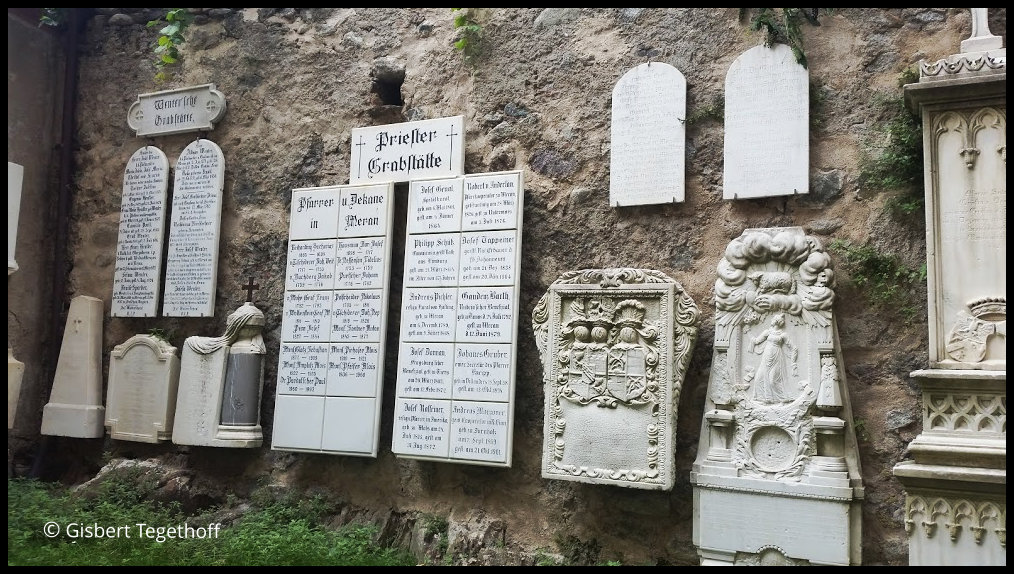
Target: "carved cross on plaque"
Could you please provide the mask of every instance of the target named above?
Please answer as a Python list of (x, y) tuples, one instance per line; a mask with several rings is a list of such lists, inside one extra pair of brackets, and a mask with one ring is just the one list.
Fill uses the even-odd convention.
[(259, 284), (254, 283), (252, 275), (249, 279), (247, 284), (242, 286), (243, 289), (247, 291), (247, 295), (246, 302), (252, 302), (253, 290), (259, 290)]

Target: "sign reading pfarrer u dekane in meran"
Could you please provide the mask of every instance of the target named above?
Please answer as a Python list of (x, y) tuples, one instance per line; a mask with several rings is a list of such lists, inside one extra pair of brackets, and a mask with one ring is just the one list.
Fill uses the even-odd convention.
[(214, 84), (206, 84), (196, 86), (144, 94), (140, 94), (128, 110), (128, 125), (135, 130), (136, 136), (166, 135), (199, 131), (208, 131), (213, 129), (215, 123), (222, 118), (226, 110), (226, 101), (224, 95), (216, 89)]
[(463, 115), (434, 119), (353, 129), (350, 172), (350, 184), (396, 182), (438, 177), (450, 177), (463, 175)]

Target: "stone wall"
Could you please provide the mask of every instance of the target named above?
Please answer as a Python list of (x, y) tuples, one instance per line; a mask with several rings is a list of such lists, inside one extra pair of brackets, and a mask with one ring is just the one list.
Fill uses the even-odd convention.
[[(262, 407), (266, 446), (251, 451), (57, 438), (40, 455), (34, 421), (18, 427), (27, 442), (14, 456), (23, 468), (43, 455), (47, 476), (73, 482), (93, 477), (105, 456), (156, 460), (188, 474), (193, 503), (223, 502), (227, 492), (243, 498), (258, 488), (329, 493), (352, 508), (343, 519), (366, 517), (384, 524), (388, 539), (408, 541), (427, 514), (448, 519), (455, 563), (535, 563), (539, 556), (558, 555), (573, 562), (618, 560), (626, 564), (698, 564), (691, 538), (693, 506), (689, 472), (696, 453), (711, 360), (716, 266), (730, 240), (752, 227), (800, 226), (829, 245), (838, 239), (896, 256), (901, 265), (917, 270), (926, 260), (923, 212), (900, 217), (886, 206), (900, 191), (859, 187), (860, 173), (870, 145), (884, 142), (885, 109), (903, 98), (898, 80), (921, 59), (935, 60), (954, 53), (971, 30), (968, 9), (840, 9), (802, 27), (811, 85), (810, 194), (734, 201), (722, 200), (723, 127), (720, 115), (707, 113), (722, 101), (726, 71), (739, 54), (765, 41), (735, 9), (536, 9), (504, 8), (472, 9), (483, 33), (477, 54), (467, 62), (452, 43), (457, 38), (450, 9), (410, 8), (246, 9), (197, 9), (176, 77), (156, 86), (150, 45), (156, 34), (144, 24), (165, 14), (98, 9), (88, 23), (80, 58), (70, 251), (73, 262), (67, 295), (99, 296), (106, 302), (105, 354), (132, 335), (160, 328), (180, 347), (185, 336), (220, 334), (226, 316), (246, 298), (240, 285), (253, 275), (261, 286), (254, 299), (265, 314), (268, 353)], [(524, 169), (524, 222), (513, 466), (505, 469), (397, 459), (390, 452), (398, 337), (389, 335), (379, 457), (375, 459), (270, 451), (291, 189), (348, 183), (352, 128), (457, 115), (465, 116), (465, 173)], [(553, 281), (566, 271), (606, 266), (657, 269), (680, 281), (702, 310), (701, 328), (679, 404), (676, 455), (679, 477), (669, 493), (541, 479), (543, 400), (542, 370), (531, 327), (531, 309)], [(109, 319), (123, 170), (134, 150), (153, 142), (174, 162), (195, 134), (138, 139), (128, 127), (125, 113), (138, 94), (212, 82), (227, 98), (228, 112), (208, 137), (220, 146), (227, 160), (216, 313), (211, 319)], [(920, 428), (920, 395), (908, 373), (927, 364), (926, 292), (921, 282), (878, 305), (857, 273), (832, 249), (840, 281), (836, 312), (861, 454), (864, 486), (863, 563), (902, 566), (908, 562), (901, 486), (890, 472)], [(646, 61), (665, 61), (687, 77), (687, 187), (685, 203), (621, 208), (608, 206), (611, 90), (623, 73)], [(396, 230), (388, 333), (398, 331), (404, 222)], [(1005, 36), (1005, 9), (992, 9), (991, 31)], [(405, 190), (399, 186), (395, 221), (405, 220)], [(400, 104), (382, 89), (400, 83)], [(49, 382), (37, 377), (25, 384), (48, 389)]]

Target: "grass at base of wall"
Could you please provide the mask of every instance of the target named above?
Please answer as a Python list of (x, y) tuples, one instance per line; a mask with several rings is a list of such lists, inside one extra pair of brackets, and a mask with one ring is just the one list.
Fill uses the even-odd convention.
[(253, 508), (229, 525), (216, 524), (210, 516), (185, 516), (176, 506), (130, 499), (122, 485), (112, 482), (93, 496), (80, 496), (61, 486), (32, 480), (8, 478), (8, 566), (196, 566), (265, 565), (396, 566), (415, 565), (415, 560), (404, 550), (381, 547), (374, 543), (376, 528), (371, 525), (347, 525), (335, 531), (297, 513), (291, 505), (276, 503)]

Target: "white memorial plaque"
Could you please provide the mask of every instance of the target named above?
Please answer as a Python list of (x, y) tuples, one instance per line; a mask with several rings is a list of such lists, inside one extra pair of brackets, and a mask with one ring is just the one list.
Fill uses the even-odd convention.
[(111, 311), (112, 317), (157, 317), (159, 297), (161, 292), (161, 272), (166, 215), (169, 172), (169, 161), (161, 150), (152, 146), (146, 146), (135, 151), (128, 161), (124, 174)]
[[(511, 466), (517, 316), (519, 292), (523, 190), (521, 172), (500, 172), (455, 178), (411, 182), (405, 252), (396, 407), (393, 452), (403, 457), (495, 466)], [(420, 419), (421, 413), (439, 407), (448, 427)]]
[(386, 317), (384, 305), (387, 301), (381, 290), (336, 290), (333, 295), (334, 299), (332, 306), (331, 341), (379, 341), (381, 332), (384, 326), (381, 321)]
[(406, 287), (432, 286), (437, 287), (457, 286), (458, 276), (459, 242), (461, 234), (457, 233), (443, 233), (445, 234), (409, 235), (406, 242), (404, 281)]
[(685, 158), (686, 79), (676, 67), (660, 62), (647, 62), (627, 71), (615, 85), (612, 92), (610, 163), (610, 205), (616, 207), (677, 202), (683, 202), (685, 197)]
[(329, 346), (325, 343), (282, 343), (280, 348), (278, 370), (278, 394), (324, 395), (325, 391), (328, 368)]
[(337, 187), (328, 187), (313, 189), (298, 189), (293, 191), (291, 203), (290, 225), (289, 240), (334, 238), (338, 238), (338, 207), (339, 191)]
[(286, 290), (329, 290), (334, 288), (335, 281), (336, 263), (335, 257), (336, 247), (334, 238), (322, 240), (289, 241), (288, 260), (286, 279)]
[(426, 178), (460, 176), (464, 172), (463, 115), (445, 118), (353, 129), (350, 174), (350, 184), (405, 181)]
[(461, 178), (435, 180), (412, 181), (409, 194), (408, 234), (455, 232), (460, 229), (461, 209), (463, 182)]
[(460, 275), (458, 284), (462, 286), (493, 285), (513, 285), (516, 281), (516, 271), (518, 267), (518, 254), (517, 250), (518, 236), (514, 230), (462, 233), (461, 238)]
[(521, 204), (522, 196), (520, 172), (504, 172), (493, 174), (484, 174), (465, 176), (464, 187), (461, 230), (466, 231), (502, 229), (515, 229), (520, 234), (522, 208)]
[(402, 343), (400, 347), (398, 369), (398, 396), (410, 398), (434, 398), (451, 399), (451, 387), (449, 383), (454, 365), (454, 345), (450, 343)]
[(437, 401), (414, 399), (397, 399), (395, 406), (395, 429), (392, 449), (397, 453), (444, 458), (448, 457), (448, 446), (450, 430), (450, 419), (449, 414), (451, 403), (447, 401)]
[(388, 300), (389, 296), (393, 201), (393, 183), (294, 189), (290, 217), (290, 243), (282, 321), (273, 449), (376, 457), (378, 452)]
[(456, 340), (466, 342), (497, 343), (506, 343), (514, 340), (516, 322), (515, 295), (513, 287), (478, 287), (458, 289), (458, 298), (456, 320)]
[(481, 460), (499, 463), (507, 458), (506, 450), (508, 443), (507, 437), (510, 427), (508, 416), (509, 412), (507, 403), (470, 402), (454, 401), (452, 405), (452, 420), (450, 437), (451, 445), (450, 457), (471, 460)]
[(385, 187), (369, 186), (343, 187), (341, 191), (341, 205), (338, 223), (338, 237), (344, 238), (349, 237), (382, 236), (389, 225), (389, 208), (390, 194)]
[(443, 341), (453, 341), (455, 330), (455, 318), (457, 295), (457, 288), (404, 288), (403, 295), (401, 322), (401, 339), (408, 342)]
[(453, 377), (453, 396), (460, 400), (497, 401), (506, 401), (510, 399), (511, 389), (511, 369), (514, 359), (514, 352), (511, 344), (499, 344), (491, 345), (458, 343), (454, 351)]
[(723, 199), (738, 199), (801, 194), (809, 193), (809, 82), (807, 69), (797, 63), (790, 46), (775, 43), (772, 47), (758, 46), (746, 51), (735, 60), (727, 73), (725, 87), (725, 122)]
[(332, 291), (292, 291), (285, 292), (282, 317), (282, 340), (289, 342), (325, 342), (329, 340), (331, 329)]
[(135, 136), (166, 135), (199, 131), (209, 131), (214, 129), (214, 124), (222, 118), (226, 110), (226, 101), (224, 95), (216, 89), (214, 84), (203, 85), (139, 95), (128, 111), (128, 125), (135, 130)]
[(175, 168), (174, 190), (164, 294), (163, 315), (170, 317), (209, 317), (214, 315), (225, 166), (221, 149), (213, 141), (200, 139), (187, 146), (180, 155)]
[(327, 395), (332, 396), (365, 397), (375, 397), (377, 393), (380, 373), (382, 369), (377, 359), (380, 353), (378, 343), (331, 343), (329, 359), (327, 367)]
[(383, 280), (386, 276), (387, 254), (387, 241), (385, 237), (371, 237), (355, 239), (338, 239), (335, 260), (336, 267), (334, 289), (379, 289), (383, 287)]

